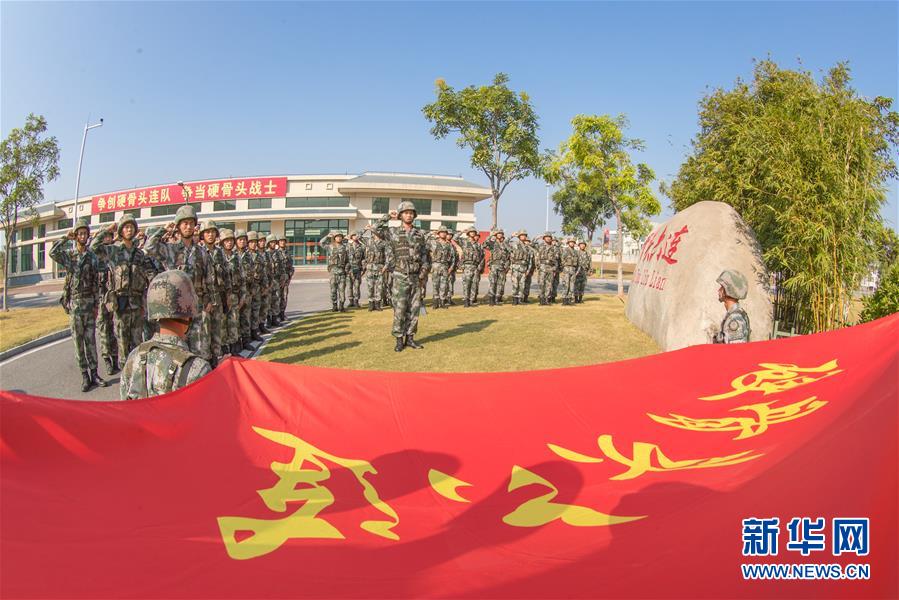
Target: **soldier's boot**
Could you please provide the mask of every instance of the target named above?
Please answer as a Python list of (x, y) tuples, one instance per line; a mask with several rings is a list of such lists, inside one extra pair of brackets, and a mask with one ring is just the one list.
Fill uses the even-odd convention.
[(496, 304), (495, 299), (495, 298), (492, 294), (488, 294), (488, 302), (490, 306), (494, 306)]
[(513, 296), (512, 302), (513, 306), (518, 305), (519, 305), (519, 299), (516, 295), (514, 298)]
[(267, 334), (271, 332), (266, 328), (264, 321), (260, 321), (260, 323), (258, 329), (260, 334)]
[(88, 392), (93, 384), (92, 379), (89, 371), (82, 371), (82, 381), (81, 392)]
[(425, 347), (414, 340), (414, 335), (410, 334), (406, 336), (406, 340), (405, 345), (413, 349), (422, 349)]
[(93, 369), (91, 369), (90, 374), (91, 380), (93, 384), (99, 387), (105, 387), (109, 384), (99, 376), (96, 368)]
[(252, 350), (252, 346), (250, 342), (250, 338), (246, 337), (242, 338), (240, 343), (243, 349), (250, 351)]
[(436, 309), (440, 309), (442, 306), (441, 301), (438, 299), (434, 299), (432, 303), (433, 303), (433, 308)]
[(464, 301), (464, 307), (470, 307), (471, 305), (469, 298), (466, 297)]
[(108, 376), (112, 376), (117, 370), (113, 364), (113, 359), (108, 356), (103, 358), (105, 363), (107, 374)]
[(218, 359), (216, 356), (212, 356), (210, 360), (208, 361), (210, 365), (211, 368), (214, 369), (218, 366)]
[(371, 312), (375, 310), (376, 303), (375, 302), (370, 300), (369, 303), (368, 307), (368, 311)]
[(332, 312), (337, 312), (339, 311), (338, 304), (337, 302), (333, 302), (332, 305)]
[(343, 302), (339, 303), (339, 312), (346, 312), (346, 309)]
[(451, 296), (448, 300), (448, 305), (451, 306), (455, 306), (456, 304), (453, 300)]
[(404, 336), (400, 336), (396, 338), (396, 343), (394, 348), (395, 352), (400, 352), (404, 349), (405, 345), (405, 340)]
[(503, 297), (504, 296), (500, 295), (496, 297), (496, 302), (498, 305), (502, 305), (503, 303)]
[(260, 334), (260, 332), (257, 328), (252, 331), (251, 340), (259, 342), (263, 341), (263, 339)]

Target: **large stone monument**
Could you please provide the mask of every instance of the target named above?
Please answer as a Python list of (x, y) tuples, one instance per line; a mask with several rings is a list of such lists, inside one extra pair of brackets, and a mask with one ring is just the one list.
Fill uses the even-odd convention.
[(749, 282), (749, 294), (739, 303), (749, 314), (751, 325), (751, 341), (767, 340), (772, 328), (772, 305), (770, 300), (768, 275), (762, 261), (760, 247), (751, 229), (731, 206), (718, 202), (703, 201), (685, 209), (654, 230), (642, 246), (628, 294), (626, 314), (632, 323), (653, 337), (663, 350), (668, 351), (699, 344), (711, 343), (720, 326), (726, 310), (723, 303), (718, 302), (716, 280), (724, 269), (735, 269), (744, 274)]

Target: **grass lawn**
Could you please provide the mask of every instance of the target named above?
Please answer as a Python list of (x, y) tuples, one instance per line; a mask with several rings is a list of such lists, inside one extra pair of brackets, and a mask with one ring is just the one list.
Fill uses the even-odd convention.
[(624, 306), (614, 295), (587, 296), (584, 303), (572, 307), (557, 305), (542, 307), (535, 303), (524, 306), (505, 305), (492, 307), (485, 304), (467, 309), (459, 305), (448, 309), (432, 310), (428, 302), (428, 314), (420, 319), (416, 340), (426, 346), (423, 350), (406, 349), (400, 353), (393, 352), (394, 340), (391, 336), (392, 310), (369, 312), (366, 307), (342, 313), (319, 313), (301, 319), (274, 335), (261, 354), (260, 359), (286, 363), (370, 370), (457, 372), (530, 370), (592, 364), (633, 358), (660, 352), (653, 340), (630, 323), (624, 315)]
[(50, 333), (63, 329), (67, 329), (69, 325), (69, 318), (58, 304), (48, 307), (12, 309), (6, 312), (0, 311), (0, 351), (4, 351)]

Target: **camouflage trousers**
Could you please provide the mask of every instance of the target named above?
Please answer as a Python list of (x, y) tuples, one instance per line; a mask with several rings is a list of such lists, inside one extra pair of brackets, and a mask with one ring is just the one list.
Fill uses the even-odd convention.
[(346, 274), (343, 272), (332, 272), (330, 274), (330, 295), (332, 304), (340, 303), (344, 303), (346, 299), (345, 286), (346, 288)]
[(540, 291), (540, 299), (548, 301), (552, 296), (553, 286), (553, 282), (556, 275), (556, 271), (552, 266), (546, 265), (547, 266), (541, 265), (538, 274), (538, 279)]
[[(98, 314), (97, 323), (97, 334), (100, 340), (100, 353), (103, 358), (117, 358), (118, 354), (118, 346), (116, 341), (116, 337), (114, 321), (114, 313), (107, 309), (105, 302), (101, 302)], [(127, 357), (126, 353), (123, 357)]]
[(573, 266), (564, 266), (560, 275), (559, 291), (563, 299), (571, 301), (574, 300), (575, 288), (575, 280), (577, 276), (577, 267)]
[(454, 294), (454, 289), (456, 278), (456, 272), (454, 268), (448, 275), (448, 282), (446, 291), (446, 295), (444, 297), (444, 301), (450, 301)]
[(286, 312), (289, 290), (289, 280), (285, 286), (281, 288), (280, 303), (280, 313), (284, 313)]
[(270, 300), (271, 302), (270, 295), (268, 289), (264, 289), (260, 297), (259, 316), (259, 321), (260, 325), (266, 325), (269, 314)]
[(79, 368), (83, 371), (97, 368), (98, 360), (96, 340), (96, 305), (93, 299), (81, 299), (73, 298), (71, 302), (70, 315), (70, 327), (75, 348), (75, 355)]
[(369, 302), (383, 302), (384, 288), (384, 284), (385, 278), (381, 271), (383, 265), (374, 264), (367, 267), (366, 276)]
[(526, 301), (529, 297), (534, 271), (534, 269), (529, 270), (525, 276), (523, 286), (523, 300)]
[(511, 268), (511, 278), (512, 296), (521, 300), (525, 298), (527, 294), (527, 288), (524, 286), (527, 279), (527, 269), (526, 265), (519, 265), (513, 264)]
[(243, 299), (244, 304), (242, 308), (239, 309), (239, 332), (241, 337), (249, 338), (251, 337), (252, 321), (252, 295), (249, 295)]
[(228, 298), (229, 310), (227, 314), (223, 314), (222, 317), (220, 332), (220, 339), (222, 343), (229, 345), (237, 342), (240, 336), (240, 323), (239, 325), (240, 312), (237, 308), (238, 300), (238, 295), (234, 293), (230, 293)]
[(553, 277), (551, 290), (549, 298), (551, 300), (555, 300), (560, 281), (560, 270), (555, 270)]
[(249, 310), (249, 320), (251, 329), (258, 330), (260, 323), (260, 311), (262, 295), (257, 286), (255, 287), (250, 299)]
[(143, 336), (145, 332), (145, 321), (143, 308), (130, 308), (130, 307), (123, 311), (116, 311), (115, 316), (115, 330), (118, 344), (117, 351), (119, 357), (127, 358), (131, 351), (143, 341)]
[(576, 299), (581, 299), (585, 293), (586, 283), (588, 278), (586, 274), (581, 273), (576, 277), (575, 284), (575, 293)]
[(383, 286), (383, 293), (382, 302), (387, 305), (392, 305), (391, 295), (391, 291), (393, 284), (393, 273), (389, 271), (383, 274), (384, 281)]
[(433, 291), (433, 299), (442, 301), (448, 298), (449, 290), (449, 277), (447, 265), (442, 263), (433, 263), (432, 268), (431, 275)]
[(473, 302), (476, 300), (480, 278), (480, 274), (476, 265), (472, 264), (463, 264), (462, 289), (462, 294), (463, 298)]
[(347, 270), (346, 279), (346, 284), (347, 292), (346, 294), (350, 300), (358, 301), (360, 299), (361, 291), (361, 283), (362, 279), (361, 268), (357, 269), (351, 269), (353, 268)]
[(393, 278), (393, 284), (391, 293), (394, 315), (393, 313), (392, 335), (396, 337), (416, 334), (422, 300), (421, 287), (418, 274), (414, 273), (409, 274), (395, 271)]
[(189, 349), (192, 353), (196, 354), (207, 360), (211, 357), (208, 330), (209, 314), (205, 312), (202, 305), (198, 302), (197, 313), (198, 316), (193, 319), (187, 333), (187, 342)]
[(496, 301), (500, 301), (503, 295), (506, 282), (506, 277), (508, 272), (507, 268), (491, 268), (488, 278), (488, 297), (493, 297)]
[(268, 314), (272, 317), (276, 317), (280, 314), (281, 294), (281, 290), (280, 283), (274, 283), (269, 294), (269, 307)]

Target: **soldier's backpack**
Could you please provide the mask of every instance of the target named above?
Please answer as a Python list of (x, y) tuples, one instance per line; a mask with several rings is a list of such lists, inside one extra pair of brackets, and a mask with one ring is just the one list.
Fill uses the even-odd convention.
[[(136, 349), (137, 357), (136, 363), (131, 373), (128, 389), (128, 399), (137, 399), (169, 393), (186, 385), (190, 369), (185, 367), (190, 360), (197, 358), (195, 354), (188, 351), (161, 344), (153, 340), (149, 340), (140, 344)], [(147, 365), (149, 354), (154, 349), (162, 350), (163, 358), (158, 370), (164, 372), (162, 387), (148, 390), (147, 374)]]

